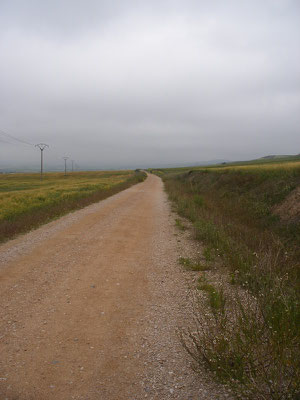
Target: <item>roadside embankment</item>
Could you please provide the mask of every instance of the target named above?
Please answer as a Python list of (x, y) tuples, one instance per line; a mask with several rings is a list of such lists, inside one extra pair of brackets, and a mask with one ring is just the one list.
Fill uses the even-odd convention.
[[(202, 271), (199, 275), (198, 290), (206, 293), (211, 312), (208, 317), (195, 315), (198, 324), (195, 331), (185, 335), (185, 345), (192, 356), (199, 364), (203, 364), (214, 373), (217, 379), (230, 384), (238, 395), (253, 399), (282, 399), (295, 398), (299, 392), (300, 363), (299, 348), (300, 300), (299, 296), (300, 224), (297, 199), (300, 182), (299, 163), (291, 167), (211, 168), (186, 171), (159, 171), (165, 182), (166, 189), (179, 215), (190, 220), (193, 226), (194, 238), (205, 245), (204, 255), (206, 262), (204, 266), (196, 260), (182, 259), (181, 263), (189, 269)], [(226, 275), (226, 283), (216, 286), (208, 280), (205, 272), (212, 264), (218, 267), (220, 276)]]

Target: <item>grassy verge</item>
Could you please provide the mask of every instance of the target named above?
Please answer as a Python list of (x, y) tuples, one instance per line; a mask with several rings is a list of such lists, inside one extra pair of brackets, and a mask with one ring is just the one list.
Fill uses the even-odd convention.
[(28, 231), (65, 214), (69, 212), (83, 207), (106, 198), (144, 180), (146, 175), (142, 172), (122, 171), (116, 171), (112, 172), (93, 172), (75, 173), (66, 177), (62, 174), (52, 173), (46, 174), (44, 179), (41, 183), (37, 174), (18, 174), (4, 175), (0, 177), (0, 204), (1, 208), (0, 217), (0, 242), (10, 239), (21, 233)]
[(236, 294), (233, 299), (227, 298), (223, 288), (215, 288), (210, 282), (199, 281), (198, 288), (206, 293), (210, 305), (211, 313), (197, 316), (197, 330), (188, 334), (189, 342), (186, 346), (189, 352), (197, 362), (202, 363), (215, 374), (216, 378), (232, 386), (237, 396), (254, 399), (281, 399), (298, 398), (300, 391), (300, 348), (299, 344), (300, 308), (300, 274), (299, 270), (300, 250), (300, 235), (299, 220), (295, 219), (284, 222), (273, 213), (274, 207), (283, 201), (300, 183), (300, 170), (299, 163), (287, 166), (266, 167), (212, 168), (182, 173), (169, 171), (163, 175), (167, 192), (177, 208), (178, 214), (191, 220), (194, 226), (195, 238), (206, 244), (206, 259), (211, 261), (218, 255), (229, 274), (232, 289), (241, 287), (249, 301)]

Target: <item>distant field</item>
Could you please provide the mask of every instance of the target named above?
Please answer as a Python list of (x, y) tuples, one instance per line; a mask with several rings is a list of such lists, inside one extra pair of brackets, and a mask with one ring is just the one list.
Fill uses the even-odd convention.
[(129, 186), (143, 179), (143, 174), (130, 171), (95, 171), (91, 172), (75, 172), (66, 176), (62, 173), (48, 173), (44, 175), (44, 179), (41, 182), (39, 174), (4, 174), (0, 175), (0, 241), (12, 236), (17, 233), (28, 230), (28, 229), (54, 217), (61, 215), (73, 209), (79, 208), (95, 201), (100, 200)]
[(258, 172), (262, 170), (276, 170), (280, 171), (291, 170), (300, 170), (300, 156), (296, 156), (285, 159), (281, 158), (268, 160), (261, 159), (250, 161), (241, 162), (207, 166), (186, 167), (174, 168), (152, 169), (156, 174), (175, 173), (183, 173), (189, 171), (218, 170), (222, 172), (228, 170), (246, 170), (250, 172)]
[(237, 170), (242, 169), (252, 170), (265, 169), (271, 170), (278, 169), (289, 169), (300, 168), (300, 160), (298, 161), (286, 161), (262, 163), (261, 164), (257, 163), (240, 165), (225, 165), (216, 167), (210, 167), (210, 169), (220, 169), (224, 170), (229, 169), (233, 169)]

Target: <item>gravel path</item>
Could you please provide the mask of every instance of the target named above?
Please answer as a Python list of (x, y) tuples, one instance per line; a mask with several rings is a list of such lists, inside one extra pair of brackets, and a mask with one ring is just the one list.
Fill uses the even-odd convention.
[(196, 245), (184, 234), (179, 234), (160, 179), (150, 174), (146, 181), (98, 203), (75, 212), (5, 244), (0, 247), (0, 399), (17, 400), (66, 400), (70, 399), (93, 400), (185, 399), (190, 400), (231, 398), (225, 389), (215, 384), (205, 373), (196, 374), (191, 370), (190, 360), (182, 348), (178, 338), (178, 328), (189, 323), (190, 315), (189, 288), (193, 275), (182, 270), (178, 264), (178, 258), (184, 252), (197, 251)]

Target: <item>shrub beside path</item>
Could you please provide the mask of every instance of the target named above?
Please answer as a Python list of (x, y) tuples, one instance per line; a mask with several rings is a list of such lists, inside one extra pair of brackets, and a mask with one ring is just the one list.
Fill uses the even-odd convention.
[(150, 175), (145, 181), (107, 199), (75, 212), (0, 246), (0, 399), (41, 400), (54, 399), (109, 400), (172, 399), (193, 400), (230, 398), (230, 394), (203, 372), (199, 375), (192, 371), (189, 358), (180, 344), (177, 329), (189, 323), (190, 308), (188, 275), (178, 264), (181, 248), (189, 246), (178, 233), (160, 178)]

